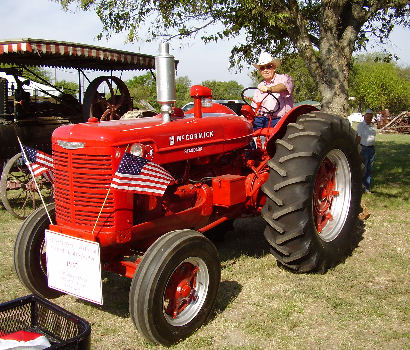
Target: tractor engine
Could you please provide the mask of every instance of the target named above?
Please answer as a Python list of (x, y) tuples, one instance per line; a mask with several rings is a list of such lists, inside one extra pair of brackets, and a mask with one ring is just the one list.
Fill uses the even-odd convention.
[[(100, 122), (95, 118), (90, 118), (87, 123), (59, 127), (52, 137), (55, 181), (56, 225), (51, 225), (51, 230), (99, 242), (103, 260), (110, 261), (125, 248), (143, 251), (158, 237), (170, 231), (187, 227), (203, 231), (222, 221), (238, 216), (239, 210), (244, 211), (246, 194), (245, 185), (246, 177), (250, 172), (246, 165), (246, 150), (250, 148), (253, 132), (251, 123), (224, 106), (215, 104), (208, 106), (212, 94), (209, 88), (195, 85), (190, 90), (195, 103), (192, 112), (182, 116), (177, 114), (172, 106), (175, 101), (174, 64), (166, 46), (156, 58), (158, 87), (158, 99), (162, 105), (160, 115), (148, 118)], [(174, 178), (162, 196), (115, 190), (110, 186), (125, 151), (159, 165)]]

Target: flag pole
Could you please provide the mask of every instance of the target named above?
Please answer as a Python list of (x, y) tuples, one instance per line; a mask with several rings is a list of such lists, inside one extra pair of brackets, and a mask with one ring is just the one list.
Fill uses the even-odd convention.
[[(91, 234), (93, 235), (95, 230), (100, 217), (104, 206), (108, 198), (111, 188), (111, 183), (109, 187), (109, 188), (102, 205), (101, 207), (95, 223)], [(126, 153), (129, 147), (129, 144), (128, 144), (124, 153)]]
[(101, 207), (95, 223), (91, 234), (93, 235), (95, 230), (100, 217), (104, 206), (106, 202), (109, 195), (111, 189), (111, 185), (110, 184), (108, 191), (106, 195), (103, 203)]
[(43, 205), (51, 224), (53, 224), (50, 214), (46, 206), (44, 199), (42, 195), (39, 187), (36, 180), (33, 172), (32, 169), (29, 164), (28, 159), (24, 150), (24, 148), (18, 136), (17, 137), (18, 141), (21, 149), (22, 151), (24, 161), (26, 165), (29, 170), (35, 184), (36, 188), (38, 192)]

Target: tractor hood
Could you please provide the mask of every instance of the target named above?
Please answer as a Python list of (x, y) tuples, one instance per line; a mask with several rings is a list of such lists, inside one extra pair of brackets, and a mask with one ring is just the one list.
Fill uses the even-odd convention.
[(159, 163), (168, 163), (193, 158), (222, 153), (245, 147), (252, 141), (252, 124), (241, 116), (226, 114), (216, 114), (210, 113), (201, 118), (187, 117), (163, 124), (159, 117), (97, 122), (90, 121), (86, 123), (65, 125), (55, 130), (52, 137), (53, 149), (57, 150), (62, 148), (76, 150), (92, 147), (111, 147), (124, 148), (128, 145), (139, 143), (149, 146), (153, 151), (153, 160)]

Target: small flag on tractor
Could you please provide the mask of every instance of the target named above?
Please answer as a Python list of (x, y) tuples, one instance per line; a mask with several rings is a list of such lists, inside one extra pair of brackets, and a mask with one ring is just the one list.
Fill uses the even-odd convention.
[(24, 150), (23, 157), (26, 156), (27, 158), (26, 160), (33, 173), (35, 177), (42, 175), (51, 182), (54, 182), (53, 173), (53, 161), (51, 156), (41, 151), (23, 145)]
[(175, 179), (163, 168), (159, 165), (139, 156), (135, 156), (127, 152), (125, 152), (122, 158), (117, 171), (114, 176), (111, 185), (111, 187), (121, 190), (130, 191), (137, 193), (150, 195), (161, 196), (163, 195), (169, 184), (169, 183)]

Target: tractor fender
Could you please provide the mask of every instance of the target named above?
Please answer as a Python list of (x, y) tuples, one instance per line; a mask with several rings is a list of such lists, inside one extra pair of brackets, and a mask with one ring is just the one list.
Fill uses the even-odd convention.
[(275, 140), (278, 139), (283, 138), (289, 123), (294, 123), (299, 115), (306, 114), (313, 111), (318, 111), (319, 109), (311, 105), (300, 105), (295, 107), (283, 116), (275, 126), (271, 132), (266, 145), (266, 150), (270, 157), (274, 156), (275, 150)]

